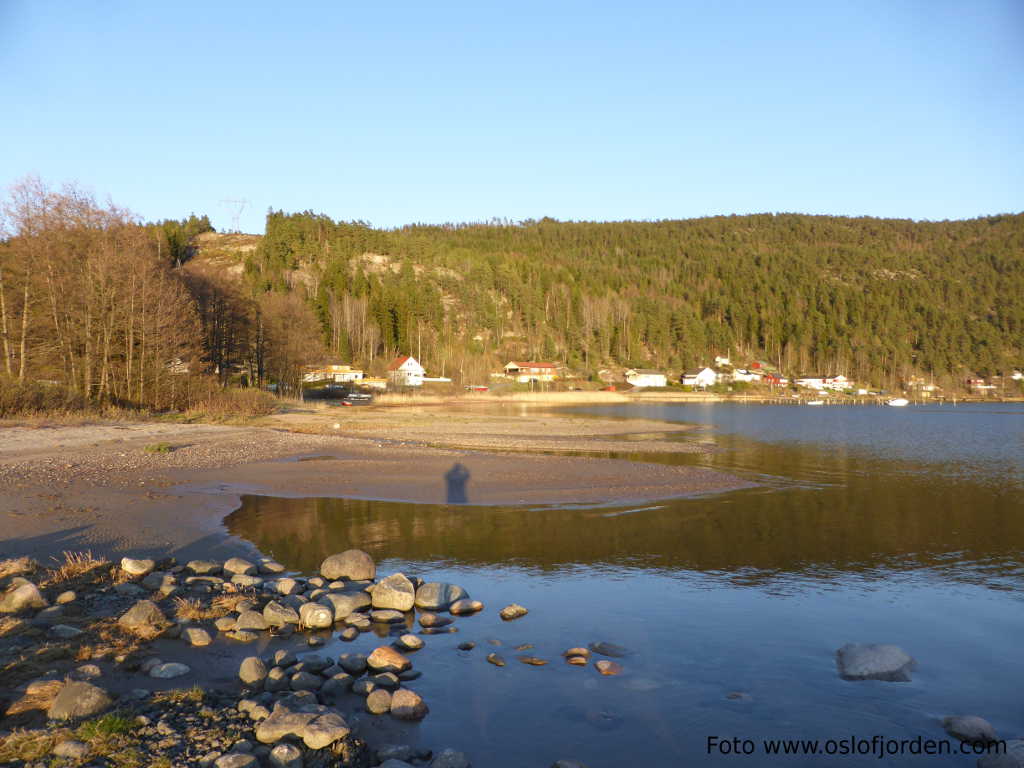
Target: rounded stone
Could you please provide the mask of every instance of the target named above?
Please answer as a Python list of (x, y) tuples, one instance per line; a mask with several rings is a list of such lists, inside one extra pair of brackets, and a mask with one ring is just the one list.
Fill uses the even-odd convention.
[(415, 599), (415, 606), (419, 608), (434, 611), (438, 610), (442, 611), (447, 610), (453, 602), (470, 597), (464, 588), (453, 584), (436, 582), (429, 582), (422, 585), (416, 590)]
[(135, 632), (143, 632), (155, 630), (167, 623), (166, 617), (155, 603), (149, 600), (139, 600), (125, 613), (118, 620), (118, 624), (125, 629)]
[(428, 714), (429, 709), (420, 695), (409, 689), (402, 689), (393, 692), (391, 699), (390, 713), (395, 717), (402, 720), (420, 720)]
[(403, 573), (396, 573), (384, 579), (374, 586), (371, 591), (372, 607), (376, 609), (390, 609), (400, 611), (407, 611), (413, 609), (416, 591), (411, 581)]
[(201, 627), (187, 627), (183, 632), (183, 637), (188, 643), (194, 647), (203, 647), (212, 644), (212, 639), (208, 631)]
[(623, 670), (622, 666), (616, 662), (603, 659), (595, 662), (595, 666), (602, 676), (613, 676), (621, 674)]
[(77, 596), (76, 592), (72, 590), (62, 592), (58, 595), (55, 601), (58, 605), (64, 605), (72, 602), (76, 600)]
[(396, 644), (403, 650), (408, 651), (414, 651), (423, 648), (425, 644), (423, 639), (413, 634), (407, 634), (402, 635), (396, 640)]
[(30, 582), (26, 581), (7, 592), (0, 598), (0, 613), (20, 613), (24, 611), (46, 608), (47, 604), (37, 586)]
[(320, 689), (324, 681), (317, 675), (310, 672), (300, 671), (291, 676), (289, 685), (292, 690), (297, 691), (316, 691)]
[(290, 624), (298, 624), (300, 621), (300, 616), (296, 609), (281, 604), (275, 601), (269, 601), (263, 610), (262, 615), (268, 626), (280, 627)]
[(484, 604), (480, 601), (468, 599), (462, 599), (453, 603), (449, 608), (449, 612), (454, 615), (467, 615), (479, 612), (484, 609)]
[(503, 657), (496, 653), (493, 652), (487, 655), (486, 660), (490, 663), (496, 666), (502, 667), (506, 666), (506, 662)]
[(150, 677), (158, 679), (173, 679), (187, 674), (192, 670), (188, 666), (182, 663), (172, 662), (155, 665), (149, 672)]
[(455, 620), (449, 616), (442, 616), (432, 612), (421, 613), (419, 620), (420, 625), (425, 628), (437, 628), (447, 626)]
[(256, 768), (259, 764), (257, 758), (251, 754), (240, 752), (234, 752), (222, 756), (216, 759), (213, 764), (215, 768)]
[[(381, 609), (371, 611), (369, 619), (373, 622), (385, 624), (390, 623), (400, 623), (405, 621), (405, 615), (400, 611), (392, 609)], [(349, 616), (346, 620), (353, 618), (355, 616)]]
[(74, 681), (66, 684), (57, 695), (47, 711), (47, 715), (50, 719), (61, 720), (90, 717), (105, 711), (111, 707), (113, 702), (111, 698), (104, 689), (84, 681)]
[(332, 627), (334, 622), (334, 615), (330, 608), (319, 603), (307, 603), (302, 605), (299, 611), (300, 622), (304, 627), (316, 629)]
[(392, 695), (388, 690), (377, 688), (370, 692), (366, 699), (366, 709), (369, 713), (377, 715), (384, 714), (391, 710)]
[(351, 549), (341, 553), (331, 555), (322, 562), (320, 569), (321, 575), (329, 581), (342, 579), (349, 580), (373, 580), (376, 575), (376, 567), (373, 560), (366, 552), (356, 549)]
[(251, 656), (244, 659), (241, 663), (239, 670), (239, 677), (242, 683), (251, 686), (257, 686), (262, 685), (267, 678), (268, 672), (266, 665), (259, 657)]

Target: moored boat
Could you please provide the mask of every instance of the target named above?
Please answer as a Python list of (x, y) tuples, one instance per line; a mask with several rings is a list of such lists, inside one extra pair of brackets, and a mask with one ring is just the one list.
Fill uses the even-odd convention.
[(903, 398), (895, 398), (887, 401), (886, 405), (893, 407), (901, 407), (906, 406), (910, 403), (907, 399)]

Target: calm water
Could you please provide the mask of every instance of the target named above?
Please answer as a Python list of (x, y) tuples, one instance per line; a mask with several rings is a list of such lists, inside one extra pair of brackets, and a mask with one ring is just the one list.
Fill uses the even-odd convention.
[[(671, 456), (642, 453), (644, 435), (636, 435), (636, 460), (703, 464), (758, 479), (759, 489), (622, 508), (547, 508), (443, 506), (345, 500), (249, 497), (227, 521), (229, 528), (297, 570), (314, 571), (326, 554), (355, 546), (371, 551), (385, 574), (395, 570), (459, 583), (489, 605), (484, 615), (458, 621), (459, 634), (430, 636), (417, 664), (426, 674), (415, 685), (432, 707), (432, 715), (403, 735), (428, 746), (458, 745), (483, 767), (542, 765), (571, 756), (592, 766), (769, 763), (773, 758), (706, 756), (706, 738), (944, 737), (937, 718), (958, 712), (983, 715), (1007, 738), (1024, 736), (1024, 656), (1024, 407), (1017, 405), (887, 408), (716, 406), (617, 406), (580, 410), (604, 416), (641, 417), (700, 425), (683, 439), (714, 443), (714, 453)], [(920, 662), (912, 683), (844, 682), (835, 675), (834, 651), (845, 642), (890, 642), (900, 644)], [(562, 649), (598, 639), (631, 648), (622, 677), (608, 678), (561, 662)], [(773, 760), (790, 765), (973, 765), (974, 757), (821, 758), (790, 756)], [(534, 643), (529, 653), (552, 660), (545, 668), (518, 664), (512, 645)], [(531, 608), (529, 617), (505, 624), (495, 610), (513, 600)], [(380, 640), (366, 634), (343, 650), (369, 650)], [(501, 670), (483, 661), (493, 649), (510, 662)], [(472, 653), (454, 649), (464, 639), (479, 642)], [(742, 700), (726, 698), (733, 690), (749, 694)]]

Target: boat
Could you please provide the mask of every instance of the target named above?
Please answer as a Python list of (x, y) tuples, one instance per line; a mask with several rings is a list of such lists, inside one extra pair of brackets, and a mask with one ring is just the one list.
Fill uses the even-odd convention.
[(886, 405), (893, 407), (903, 407), (908, 405), (909, 401), (905, 398), (894, 398), (886, 401)]
[(813, 401), (809, 401), (805, 404), (809, 405), (814, 406), (819, 406), (824, 404), (824, 400), (811, 400)]

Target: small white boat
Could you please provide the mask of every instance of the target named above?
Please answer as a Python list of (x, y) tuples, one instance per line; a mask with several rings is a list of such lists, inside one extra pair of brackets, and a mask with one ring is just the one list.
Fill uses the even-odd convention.
[(903, 407), (908, 405), (909, 401), (904, 398), (894, 398), (886, 402), (886, 405), (893, 407)]
[(812, 400), (814, 401), (809, 401), (805, 404), (812, 406), (819, 406), (824, 404), (824, 400)]

